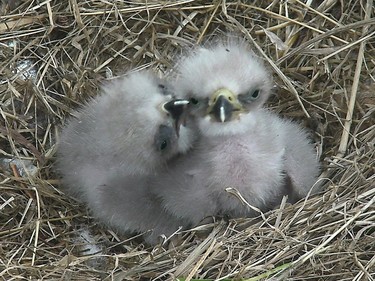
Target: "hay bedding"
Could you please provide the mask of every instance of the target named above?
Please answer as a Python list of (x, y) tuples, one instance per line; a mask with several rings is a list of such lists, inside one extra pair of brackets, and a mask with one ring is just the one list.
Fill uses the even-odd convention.
[[(227, 1), (175, 1), (167, 2), (151, 1), (147, 4), (128, 1), (25, 1), (1, 1), (0, 42), (0, 98), (1, 104), (0, 133), (1, 171), (0, 216), (0, 275), (3, 280), (42, 279), (93, 280), (129, 280), (182, 277), (187, 278), (249, 278), (253, 280), (375, 280), (375, 183), (374, 179), (375, 147), (375, 14), (372, 0), (340, 1), (248, 1), (244, 3)], [(167, 74), (173, 66), (172, 61), (186, 47), (203, 41), (219, 31), (236, 33), (248, 39), (260, 55), (273, 64), (277, 92), (268, 105), (282, 115), (302, 121), (311, 129), (323, 166), (324, 192), (291, 206), (283, 203), (279, 209), (256, 218), (209, 224), (179, 235), (172, 246), (149, 248), (139, 243), (139, 238), (120, 236), (95, 223), (83, 206), (59, 191), (59, 181), (53, 170), (54, 156), (59, 128), (72, 110), (97, 93), (101, 80), (133, 69), (152, 68)]]

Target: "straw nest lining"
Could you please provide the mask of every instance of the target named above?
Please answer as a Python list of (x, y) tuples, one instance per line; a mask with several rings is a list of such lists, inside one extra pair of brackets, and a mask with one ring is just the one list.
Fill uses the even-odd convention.
[[(374, 179), (375, 149), (375, 15), (372, 1), (337, 1), (333, 0), (311, 1), (248, 1), (244, 3), (227, 1), (184, 1), (172, 2), (150, 1), (146, 4), (134, 1), (51, 1), (39, 2), (26, 0), (2, 2), (0, 28), (0, 96), (1, 106), (0, 133), (1, 171), (0, 218), (0, 277), (5, 280), (15, 279), (132, 280), (155, 278), (227, 278), (278, 279), (375, 280), (375, 183)], [(174, 59), (188, 46), (203, 42), (218, 31), (235, 33), (247, 39), (259, 55), (271, 64), (278, 89), (268, 106), (282, 115), (304, 122), (312, 131), (323, 166), (324, 192), (291, 206), (283, 204), (279, 209), (255, 219), (243, 219), (206, 225), (180, 235), (169, 247), (147, 248), (136, 239), (117, 235), (96, 223), (81, 205), (59, 191), (58, 179), (53, 170), (54, 155), (59, 128), (71, 111), (96, 93), (102, 79), (123, 73), (130, 69), (150, 68), (166, 73), (172, 68)]]

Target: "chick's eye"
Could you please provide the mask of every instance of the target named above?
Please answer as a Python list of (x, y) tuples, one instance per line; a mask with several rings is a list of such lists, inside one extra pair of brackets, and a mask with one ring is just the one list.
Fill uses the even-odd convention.
[(251, 98), (253, 99), (257, 99), (259, 97), (260, 91), (258, 90), (254, 90), (251, 94)]
[(200, 102), (198, 100), (194, 98), (190, 98), (190, 103), (194, 105), (196, 105)]
[(154, 137), (154, 144), (155, 150), (159, 151), (160, 152), (168, 151), (170, 148), (171, 143), (173, 143), (173, 137), (176, 133), (175, 134), (175, 130), (172, 126), (166, 125), (160, 125), (159, 128)]
[(160, 145), (160, 151), (162, 151), (166, 149), (168, 145), (168, 144), (167, 140), (163, 140)]
[(260, 97), (260, 90), (258, 89), (256, 89), (243, 94), (239, 94), (238, 96), (238, 100), (243, 103), (248, 104), (249, 104), (256, 100)]

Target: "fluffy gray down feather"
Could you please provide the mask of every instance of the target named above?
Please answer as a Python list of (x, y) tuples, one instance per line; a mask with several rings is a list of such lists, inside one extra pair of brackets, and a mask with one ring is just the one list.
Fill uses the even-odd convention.
[[(316, 181), (319, 173), (319, 166), (315, 151), (308, 139), (308, 133), (297, 124), (281, 118), (262, 107), (271, 93), (272, 81), (269, 73), (259, 60), (251, 51), (245, 43), (238, 40), (228, 40), (212, 46), (198, 48), (180, 61), (175, 86), (177, 95), (191, 100), (190, 115), (194, 118), (200, 134), (199, 142), (189, 153), (169, 164), (168, 172), (158, 178), (158, 182), (153, 188), (169, 212), (189, 223), (195, 225), (208, 216), (224, 215), (230, 217), (259, 216), (258, 210), (265, 211), (273, 208), (281, 202), (283, 196), (288, 195), (290, 203), (306, 196)], [(238, 196), (233, 195), (233, 191), (243, 197), (240, 201)], [(312, 194), (320, 189), (316, 186), (312, 190)], [(223, 97), (228, 101), (223, 103)], [(224, 106), (216, 105), (221, 102)], [(229, 119), (225, 119), (226, 112)], [(230, 110), (226, 111), (229, 105)]]
[(140, 233), (155, 230), (145, 236), (148, 242), (154, 244), (160, 234), (170, 235), (179, 228), (181, 222), (170, 213), (167, 213), (150, 191), (150, 184), (161, 172), (166, 170), (168, 161), (178, 154), (187, 152), (191, 147), (194, 136), (193, 131), (186, 127), (181, 126), (178, 138), (174, 128), (175, 121), (161, 106), (172, 99), (170, 86), (149, 72), (141, 72), (132, 74), (108, 83), (103, 87), (102, 94), (91, 101), (76, 113), (77, 118), (72, 118), (64, 128), (59, 141), (57, 167), (62, 177), (63, 184), (68, 192), (88, 205), (95, 217), (119, 231)]
[[(232, 217), (253, 216), (277, 206), (285, 195), (293, 202), (306, 196), (311, 189), (313, 193), (320, 189), (316, 183), (319, 172), (319, 166), (315, 151), (308, 139), (308, 134), (296, 123), (283, 119), (262, 107), (271, 94), (272, 82), (269, 72), (243, 41), (230, 39), (207, 47), (199, 47), (179, 61), (176, 78), (172, 87), (148, 72), (135, 73), (107, 84), (103, 89), (103, 94), (90, 102), (75, 114), (79, 117), (71, 120), (63, 130), (58, 151), (58, 168), (69, 191), (87, 204), (97, 218), (122, 232), (142, 232), (154, 230), (145, 237), (148, 242), (154, 244), (160, 234), (170, 235), (181, 226), (186, 227), (197, 224), (206, 217), (221, 215)], [(179, 135), (170, 133), (177, 123), (171, 116), (161, 109), (161, 105), (173, 98), (169, 93), (175, 93), (177, 98), (189, 99), (190, 103), (185, 115), (185, 123), (181, 125)], [(160, 149), (165, 140), (168, 148)]]

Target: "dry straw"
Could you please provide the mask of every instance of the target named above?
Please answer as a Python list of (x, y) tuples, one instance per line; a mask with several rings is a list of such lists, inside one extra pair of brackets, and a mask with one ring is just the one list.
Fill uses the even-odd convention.
[[(268, 1), (150, 1), (85, 1), (69, 0), (51, 1), (9, 0), (1, 2), (0, 33), (0, 191), (0, 277), (4, 280), (136, 280), (185, 278), (269, 280), (375, 280), (375, 14), (372, 0)], [(212, 35), (223, 32), (233, 32), (247, 39), (274, 72), (277, 91), (268, 105), (280, 114), (300, 121), (310, 128), (316, 144), (317, 154), (323, 162), (322, 176), (324, 192), (292, 205), (282, 203), (280, 209), (262, 215), (258, 218), (215, 222), (178, 235), (170, 244), (152, 249), (139, 243), (139, 238), (120, 236), (97, 224), (89, 215), (84, 207), (59, 191), (59, 179), (53, 169), (56, 142), (61, 125), (75, 108), (96, 94), (102, 80), (132, 69), (152, 68), (167, 74), (184, 48), (204, 41)]]

